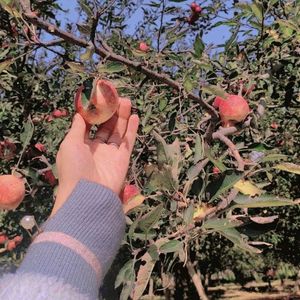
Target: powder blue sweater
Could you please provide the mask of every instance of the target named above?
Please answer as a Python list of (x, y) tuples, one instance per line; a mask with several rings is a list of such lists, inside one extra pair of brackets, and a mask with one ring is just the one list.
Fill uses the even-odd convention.
[(15, 274), (6, 274), (0, 280), (0, 299), (11, 300), (21, 299), (40, 300), (52, 300), (56, 299), (63, 300), (93, 300), (98, 299), (98, 291), (104, 276), (108, 270), (119, 248), (125, 229), (125, 220), (121, 202), (117, 195), (107, 188), (98, 184), (84, 180), (81, 180), (76, 186), (69, 198), (53, 217), (47, 220), (42, 227), (43, 232), (37, 236), (29, 248), (21, 265)]

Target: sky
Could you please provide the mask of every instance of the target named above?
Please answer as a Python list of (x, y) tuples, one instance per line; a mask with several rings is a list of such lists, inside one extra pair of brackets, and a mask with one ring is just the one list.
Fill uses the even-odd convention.
[[(63, 25), (68, 22), (73, 23), (78, 21), (78, 12), (76, 9), (77, 4), (77, 0), (59, 0), (57, 1), (62, 8), (67, 11), (66, 13), (62, 12), (58, 12), (58, 18), (62, 20)], [(227, 26), (220, 26), (213, 29), (208, 33), (203, 35), (202, 39), (206, 45), (211, 44), (221, 44), (230, 38), (231, 34)], [(134, 24), (140, 20), (141, 20), (141, 15), (138, 10), (131, 18), (135, 22), (129, 21), (127, 31), (129, 34), (134, 28)], [(191, 1), (187, 1), (183, 3), (178, 5), (187, 6)], [(225, 0), (231, 3), (231, 0)]]

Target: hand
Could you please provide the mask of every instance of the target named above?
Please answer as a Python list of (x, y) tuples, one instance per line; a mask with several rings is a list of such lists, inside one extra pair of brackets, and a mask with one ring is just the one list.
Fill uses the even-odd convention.
[(60, 148), (57, 155), (57, 166), (59, 182), (58, 190), (56, 200), (51, 215), (54, 215), (59, 208), (63, 205), (80, 179), (86, 179), (103, 185), (109, 188), (117, 194), (121, 192), (128, 169), (130, 157), (132, 152), (136, 137), (139, 121), (138, 115), (131, 115), (131, 104), (130, 100), (124, 98), (120, 98), (120, 105), (118, 110), (112, 118), (100, 126), (93, 139), (89, 139), (89, 131), (83, 118), (77, 113), (74, 117), (73, 122), (70, 130), (61, 144)]

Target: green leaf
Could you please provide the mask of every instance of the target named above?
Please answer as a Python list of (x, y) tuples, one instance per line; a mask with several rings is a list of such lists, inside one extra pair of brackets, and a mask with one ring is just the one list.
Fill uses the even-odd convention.
[(198, 135), (196, 136), (195, 149), (194, 159), (193, 161), (195, 165), (196, 163), (204, 158), (204, 143), (202, 135)]
[(87, 47), (85, 52), (84, 53), (80, 55), (80, 59), (83, 61), (85, 61), (90, 60), (92, 56), (94, 53), (94, 47)]
[(70, 61), (66, 61), (65, 63), (70, 69), (73, 73), (83, 73), (85, 72), (85, 68), (84, 67), (81, 63)]
[(126, 68), (126, 66), (121, 63), (112, 61), (114, 62), (109, 62), (104, 65), (100, 65), (97, 69), (99, 73), (117, 73), (125, 70)]
[(167, 99), (168, 98), (164, 97), (160, 99), (159, 104), (159, 110), (162, 111), (165, 109), (168, 103)]
[(259, 22), (262, 22), (263, 18), (263, 8), (258, 2), (254, 1), (255, 2), (250, 5), (250, 6), (253, 13)]
[(236, 246), (240, 247), (240, 248), (249, 252), (256, 253), (261, 253), (261, 250), (258, 249), (249, 245), (243, 238), (241, 234), (234, 228), (228, 228), (224, 230), (219, 230), (218, 232), (225, 237), (231, 241)]
[(297, 165), (293, 163), (281, 163), (283, 164), (279, 164), (273, 167), (276, 169), (288, 172), (300, 175), (300, 165)]
[(164, 209), (163, 206), (163, 204), (160, 204), (157, 206), (141, 218), (138, 224), (138, 226), (142, 231), (146, 232), (150, 230), (159, 220), (161, 216)]
[(29, 118), (25, 124), (24, 123), (23, 131), (20, 135), (20, 140), (22, 144), (23, 149), (25, 149), (27, 147), (30, 142), (33, 135), (34, 130), (34, 126), (30, 118)]
[(88, 17), (92, 17), (93, 15), (93, 11), (88, 4), (87, 4), (85, 0), (80, 0), (80, 6), (85, 13), (86, 13)]
[(215, 23), (215, 24), (210, 27), (210, 29), (216, 28), (217, 27), (226, 25), (227, 26), (236, 26), (239, 24), (235, 21), (231, 20), (227, 21), (219, 21)]
[(243, 224), (239, 221), (234, 221), (226, 219), (210, 219), (206, 221), (205, 221), (202, 226), (205, 229), (224, 230), (224, 229), (237, 227)]
[(221, 160), (217, 159), (214, 158), (214, 154), (212, 150), (213, 149), (211, 149), (207, 147), (205, 149), (205, 154), (210, 161), (214, 164), (214, 166), (218, 167), (221, 172), (225, 172), (227, 169), (227, 168)]
[(193, 82), (190, 77), (191, 76), (186, 76), (183, 83), (184, 88), (187, 93), (190, 93), (192, 91), (194, 87)]
[(239, 32), (239, 26), (233, 33), (229, 39), (229, 40), (226, 41), (225, 46), (225, 51), (228, 52), (228, 51), (236, 39)]
[(134, 261), (135, 260), (131, 259), (123, 265), (123, 266), (120, 270), (118, 274), (115, 282), (114, 287), (117, 288), (123, 283), (124, 283), (129, 280), (132, 279), (132, 274), (130, 274), (134, 272)]
[(296, 205), (300, 203), (300, 200), (297, 200), (293, 201), (289, 199), (285, 198), (283, 198), (273, 195), (268, 195), (266, 194), (261, 196), (255, 197), (251, 197), (244, 195), (238, 195), (233, 201), (233, 206), (231, 206), (231, 209), (238, 208), (256, 208), (281, 206), (285, 206)]
[(206, 86), (202, 86), (202, 91), (209, 94), (216, 96), (219, 96), (223, 98), (226, 98), (227, 93), (220, 87), (215, 85), (204, 85)]
[(198, 34), (195, 39), (194, 46), (194, 53), (196, 58), (200, 58), (201, 57), (204, 50), (205, 49), (205, 45), (202, 40), (199, 34)]
[(213, 196), (210, 200), (209, 202), (213, 201), (214, 200), (234, 186), (234, 184), (238, 182), (242, 177), (243, 179), (243, 174), (232, 174), (230, 175), (226, 175), (225, 179), (223, 180), (222, 184), (218, 190)]
[(270, 154), (264, 157), (259, 161), (264, 162), (270, 162), (280, 160), (284, 160), (288, 159), (288, 156), (287, 155), (279, 154)]
[(176, 252), (180, 250), (182, 246), (182, 242), (181, 242), (177, 240), (169, 240), (159, 248), (159, 251), (162, 253), (169, 253)]
[(183, 219), (185, 224), (188, 225), (192, 222), (193, 218), (194, 210), (194, 205), (192, 204), (190, 204), (188, 208), (184, 211), (183, 215)]

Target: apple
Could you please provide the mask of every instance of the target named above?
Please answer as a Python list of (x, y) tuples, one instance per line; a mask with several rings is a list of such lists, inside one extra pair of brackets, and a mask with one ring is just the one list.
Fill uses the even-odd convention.
[(52, 112), (52, 116), (55, 118), (59, 118), (64, 117), (68, 115), (68, 112), (64, 109), (56, 109)]
[(44, 144), (40, 143), (36, 143), (34, 146), (35, 148), (41, 152), (46, 152), (46, 148)]
[(125, 204), (129, 202), (135, 196), (140, 194), (140, 190), (133, 184), (126, 184), (124, 188), (121, 195), (122, 202)]
[(194, 2), (192, 2), (190, 6), (192, 11), (196, 11), (195, 10), (198, 6), (198, 4)]
[(25, 185), (23, 180), (13, 175), (1, 175), (0, 178), (0, 208), (2, 209), (6, 209), (11, 210), (17, 208), (24, 198), (25, 196)]
[(219, 168), (214, 166), (212, 172), (213, 170), (213, 174), (219, 174), (221, 172)]
[(143, 52), (148, 52), (150, 47), (144, 42), (140, 42), (139, 46), (139, 50)]
[[(110, 119), (114, 114), (117, 110), (119, 105), (119, 97), (116, 89), (112, 83), (106, 80), (94, 79), (93, 83), (92, 90), (88, 99), (84, 93), (85, 89), (87, 88), (83, 85), (79, 88), (75, 96), (75, 106), (76, 110), (83, 118), (88, 124), (93, 125), (98, 125), (103, 123)], [(83, 104), (83, 93), (86, 100)]]
[(250, 109), (247, 101), (241, 96), (228, 94), (226, 98), (227, 99), (220, 98), (222, 97), (217, 96), (214, 101), (213, 104), (214, 107), (218, 108), (220, 115), (221, 120), (222, 122), (222, 126), (227, 127), (233, 126), (235, 123), (242, 122), (247, 117), (250, 112)]
[(8, 239), (8, 237), (4, 234), (0, 234), (0, 244), (4, 244)]
[(13, 240), (9, 240), (6, 246), (6, 250), (9, 251), (11, 251), (15, 249), (16, 247), (16, 242)]
[(42, 174), (44, 179), (44, 180), (52, 186), (52, 187), (56, 185), (57, 181), (57, 180), (54, 175), (52, 171), (53, 170), (47, 170)]

